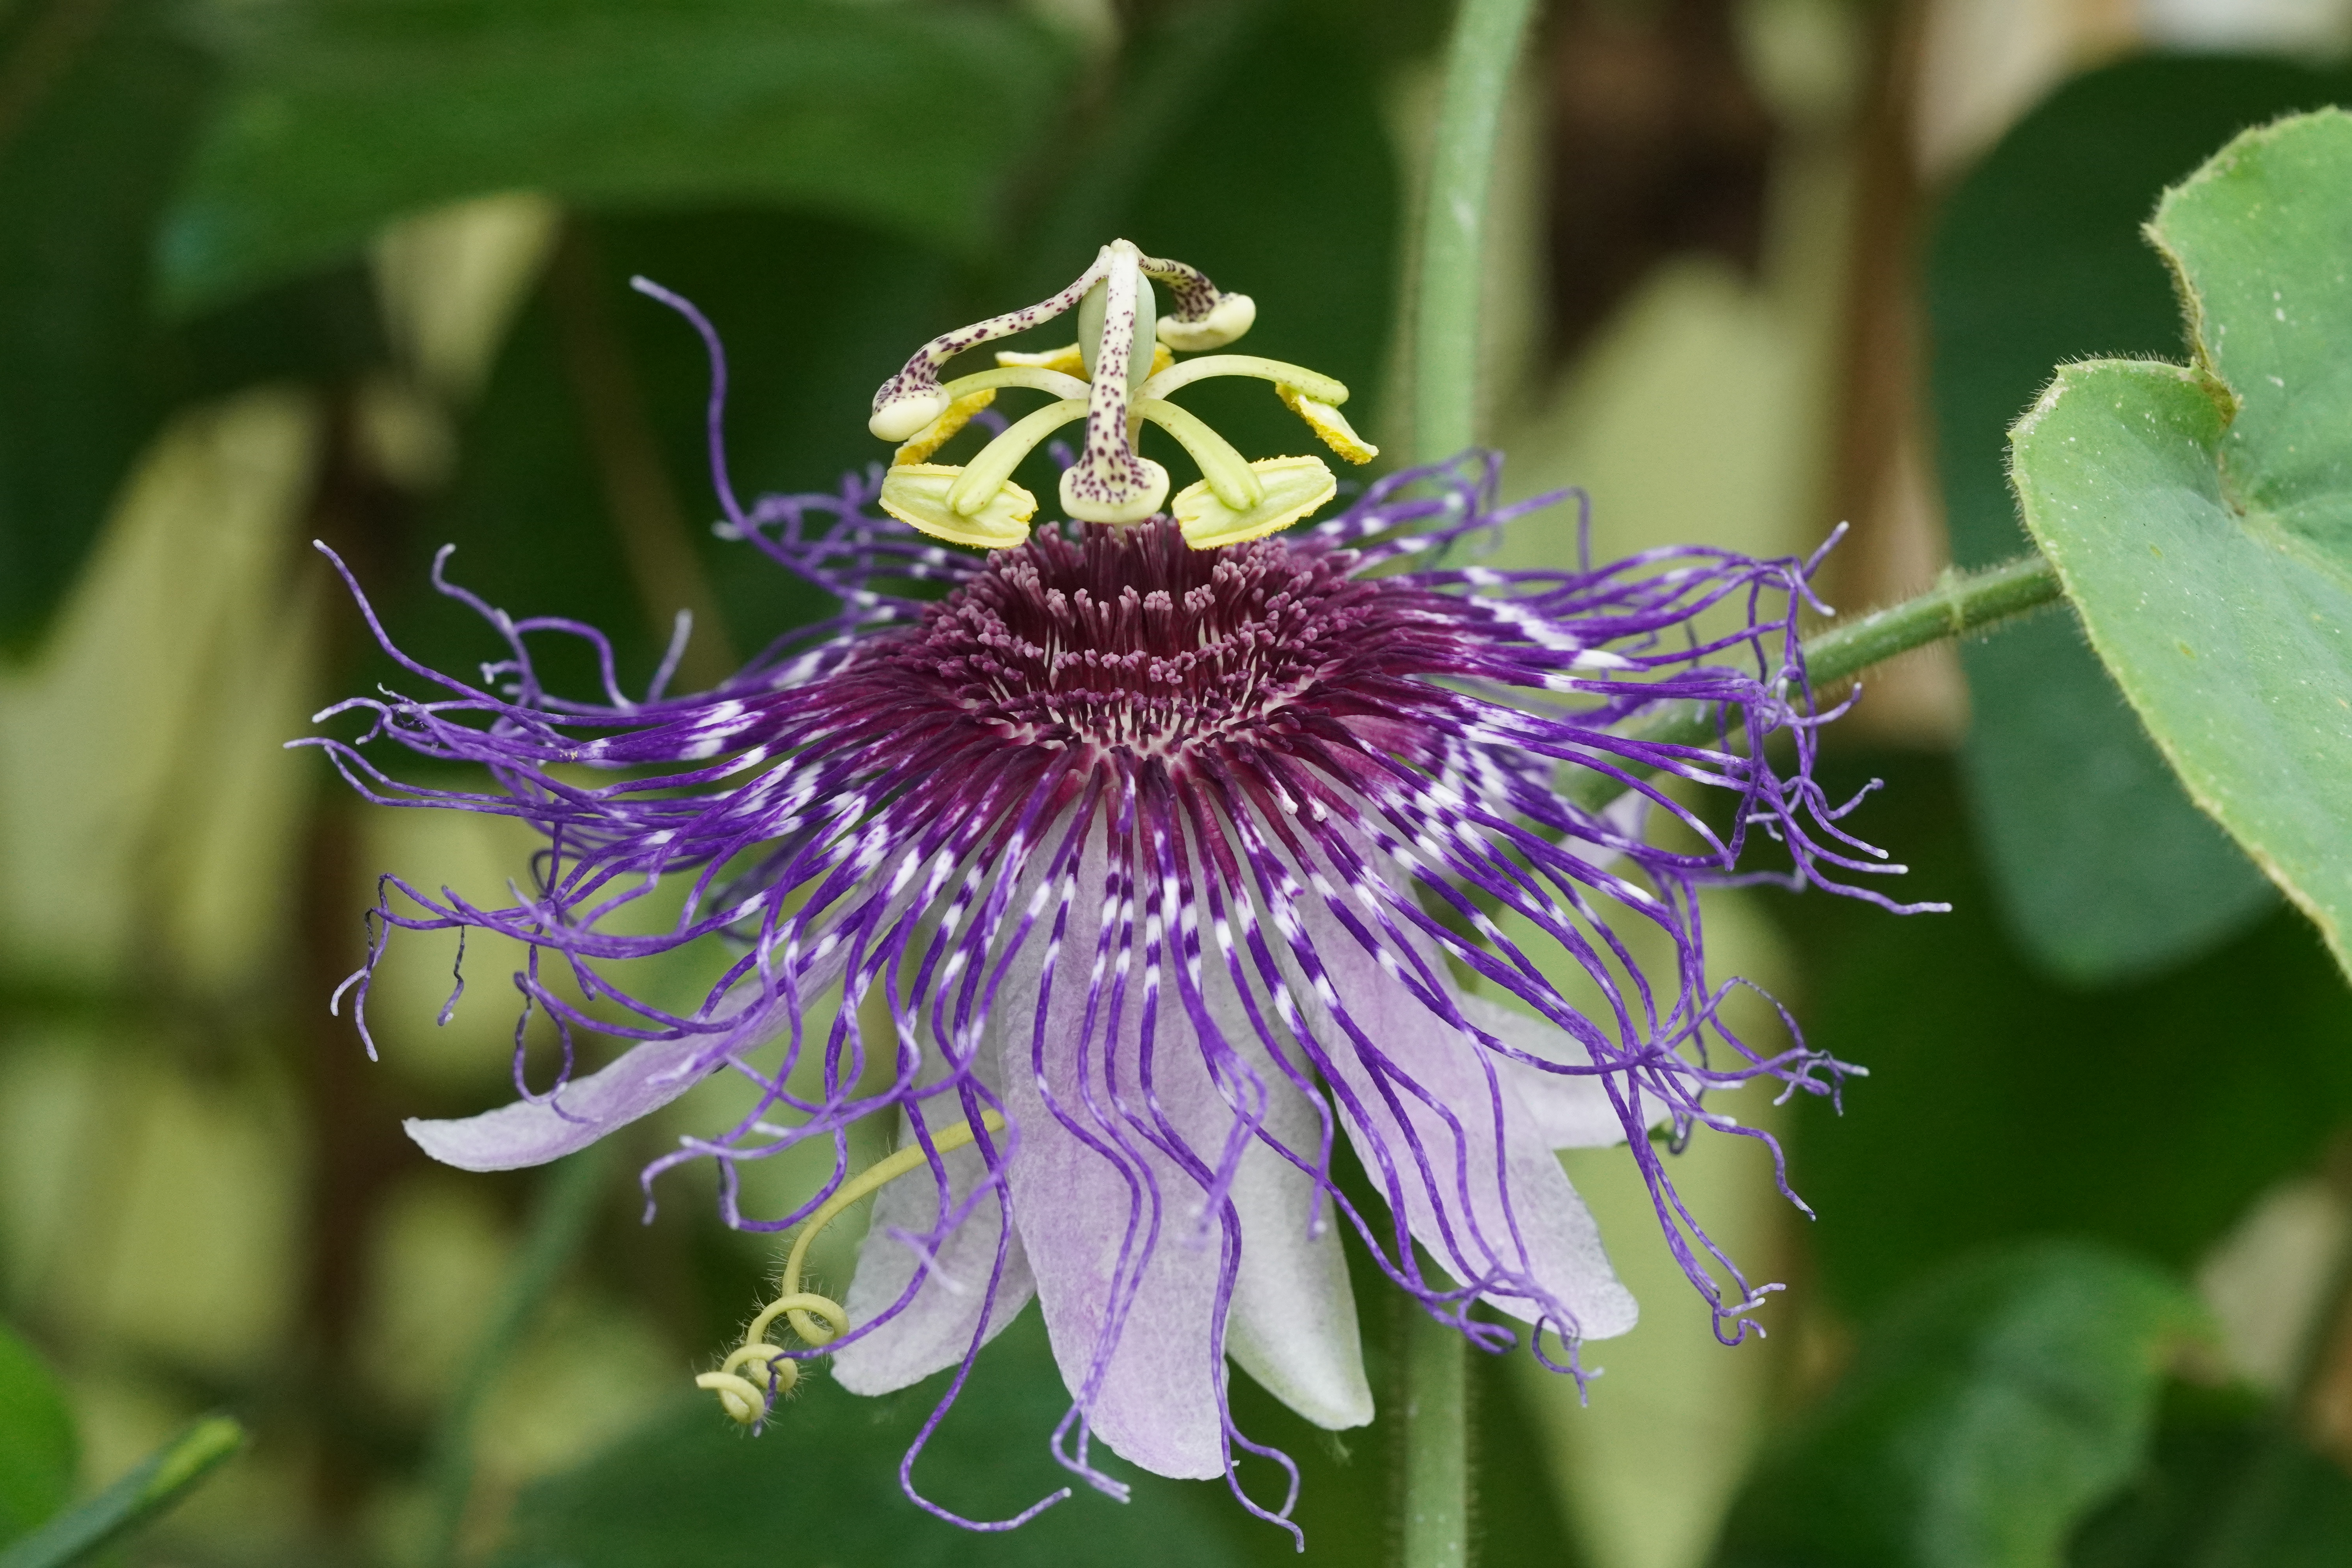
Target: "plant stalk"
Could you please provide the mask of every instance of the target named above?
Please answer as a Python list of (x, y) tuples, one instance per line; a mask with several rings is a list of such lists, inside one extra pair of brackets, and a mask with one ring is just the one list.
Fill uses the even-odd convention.
[(1469, 1436), (1466, 1345), (1459, 1331), (1409, 1304), (1403, 1316), (1403, 1500), (1402, 1560), (1408, 1568), (1460, 1568), (1468, 1562)]
[[(1909, 600), (1825, 629), (1803, 643), (1807, 678), (1816, 693), (1884, 660), (1940, 640), (1962, 636), (2055, 602), (2063, 593), (2054, 567), (2042, 556), (2034, 553), (1972, 574), (1950, 574), (1934, 588)], [(1660, 704), (1613, 731), (1621, 736), (1662, 744), (1711, 747), (1718, 742), (1717, 704), (1684, 700)], [(1607, 805), (1629, 787), (1622, 779), (1583, 768), (1567, 793), (1580, 805), (1594, 810)]]
[(1479, 415), (1482, 289), (1495, 151), (1505, 96), (1530, 17), (1533, 0), (1461, 0), (1450, 42), (1423, 206), (1412, 341), (1416, 462), (1441, 462), (1476, 444)]
[[(1450, 41), (1423, 202), (1412, 336), (1414, 450), (1417, 462), (1441, 462), (1475, 445), (1479, 435), (1482, 291), (1495, 152), (1506, 92), (1530, 21), (1534, 0), (1459, 0)], [(1468, 1549), (1469, 1426), (1466, 1405), (1466, 1347), (1461, 1334), (1419, 1311), (1409, 1311), (1402, 1339), (1404, 1568), (1467, 1568)]]

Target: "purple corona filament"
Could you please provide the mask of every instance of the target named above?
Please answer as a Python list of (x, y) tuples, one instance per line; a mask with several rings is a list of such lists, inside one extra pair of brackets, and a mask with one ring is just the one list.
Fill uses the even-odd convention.
[[(1683, 547), (1573, 570), (1494, 572), (1460, 560), (1536, 503), (1499, 507), (1491, 454), (1388, 477), (1328, 521), (1239, 545), (1195, 551), (1164, 517), (1128, 529), (1071, 524), (985, 557), (943, 547), (874, 510), (879, 468), (829, 494), (735, 499), (719, 444), (725, 368), (715, 333), (690, 304), (648, 286), (702, 332), (712, 353), (711, 455), (726, 533), (838, 597), (835, 617), (782, 640), (711, 692), (625, 699), (601, 635), (577, 622), (509, 619), (435, 571), (436, 586), (480, 612), (506, 651), (473, 683), (392, 654), (428, 693), (343, 701), (372, 721), (356, 740), (313, 739), (368, 800), (519, 816), (547, 836), (530, 890), (494, 907), (386, 878), (370, 964), (351, 982), (362, 1035), (369, 975), (389, 929), (499, 932), (530, 946), (519, 989), (555, 1026), (560, 1065), (513, 1060), (518, 1102), (467, 1121), (409, 1124), (435, 1157), (475, 1170), (538, 1164), (585, 1145), (725, 1070), (757, 1087), (753, 1110), (647, 1167), (714, 1160), (728, 1225), (783, 1232), (848, 1193), (847, 1127), (887, 1113), (907, 1178), (882, 1184), (838, 1329), (762, 1352), (769, 1380), (821, 1352), (853, 1392), (885, 1393), (952, 1366), (957, 1375), (901, 1471), (908, 1495), (944, 1518), (986, 1529), (920, 1497), (910, 1468), (985, 1342), (1036, 1296), (1074, 1404), (1052, 1447), (1076, 1477), (1119, 1493), (1087, 1458), (1092, 1439), (1162, 1475), (1225, 1478), (1254, 1513), (1288, 1518), (1244, 1494), (1223, 1373), (1229, 1360), (1326, 1427), (1370, 1419), (1339, 1227), (1350, 1228), (1388, 1281), (1488, 1351), (1517, 1340), (1473, 1302), (1528, 1325), (1533, 1353), (1582, 1380), (1579, 1346), (1630, 1328), (1635, 1312), (1553, 1150), (1622, 1143), (1647, 1183), (1669, 1247), (1733, 1344), (1764, 1294), (1707, 1237), (1679, 1197), (1664, 1154), (1700, 1127), (1773, 1144), (1707, 1100), (1752, 1080), (1832, 1097), (1849, 1068), (1787, 1036), (1768, 1046), (1735, 1032), (1707, 973), (1696, 889), (1738, 879), (1753, 832), (1776, 839), (1798, 885), (1898, 869), (1847, 833), (1810, 774), (1818, 725), (1794, 629), (1814, 562)], [(742, 1213), (737, 1170), (814, 1139), (835, 1149), (833, 1177), (790, 1214)], [(671, 1011), (631, 992), (627, 962), (719, 943), (732, 961), (697, 1006)], [(530, 643), (546, 635), (587, 638), (607, 672), (600, 699), (567, 700), (541, 689)], [(1631, 739), (1616, 728), (1663, 700), (1717, 705), (1719, 742), (1701, 747)], [(398, 783), (367, 749), (381, 741), (490, 773), (478, 791)], [(1618, 805), (1596, 814), (1562, 794), (1562, 778), (1589, 769), (1626, 786)], [(649, 935), (635, 901), (682, 880), (683, 912)], [(584, 1031), (628, 1047), (596, 1072), (574, 1072), (573, 1040)], [(1379, 1202), (1353, 1203), (1333, 1176), (1344, 1142)], [(1650, 810), (1678, 817), (1691, 849), (1659, 848), (1642, 831)], [(1664, 938), (1671, 967), (1634, 963), (1626, 927)], [(1536, 961), (1544, 951), (1584, 977), (1573, 1002)], [(892, 1037), (860, 1032), (858, 1005), (879, 992)], [(1711, 790), (1730, 805), (1705, 818), (1684, 802)]]

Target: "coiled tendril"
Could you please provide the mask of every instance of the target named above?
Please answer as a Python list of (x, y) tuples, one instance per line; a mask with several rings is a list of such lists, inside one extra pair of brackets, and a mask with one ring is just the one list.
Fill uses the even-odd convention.
[[(942, 1155), (974, 1141), (978, 1131), (967, 1121), (945, 1130), (932, 1139), (929, 1152), (919, 1141), (895, 1152), (848, 1180), (812, 1215), (790, 1248), (780, 1282), (780, 1294), (751, 1321), (739, 1347), (728, 1355), (719, 1370), (697, 1375), (696, 1386), (717, 1393), (728, 1415), (740, 1425), (751, 1426), (764, 1421), (775, 1399), (791, 1391), (799, 1380), (798, 1358), (767, 1340), (767, 1332), (780, 1316), (787, 1320), (793, 1332), (813, 1348), (823, 1348), (849, 1329), (844, 1305), (822, 1294), (802, 1289), (802, 1271), (809, 1247), (816, 1237), (847, 1207), (899, 1177), (929, 1164), (931, 1151)], [(982, 1111), (982, 1123), (992, 1134), (1006, 1125), (1001, 1114), (992, 1110)], [(760, 1377), (745, 1376), (743, 1369), (757, 1365)]]

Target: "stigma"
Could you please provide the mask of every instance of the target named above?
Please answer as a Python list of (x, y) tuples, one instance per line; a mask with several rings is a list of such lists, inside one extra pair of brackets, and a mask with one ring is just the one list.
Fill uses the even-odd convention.
[[(935, 337), (877, 391), (868, 425), (875, 437), (898, 444), (878, 500), (885, 510), (929, 536), (999, 551), (1025, 543), (1038, 501), (1011, 476), (1037, 445), (1069, 423), (1084, 420), (1084, 446), (1060, 479), (1058, 500), (1066, 517), (1080, 522), (1129, 528), (1166, 511), (1192, 549), (1209, 549), (1265, 537), (1308, 517), (1336, 493), (1337, 479), (1319, 458), (1300, 455), (1248, 460), (1204, 421), (1170, 400), (1181, 388), (1205, 378), (1234, 375), (1262, 379), (1328, 447), (1355, 464), (1378, 456), (1339, 412), (1349, 395), (1345, 384), (1304, 367), (1251, 355), (1208, 353), (1238, 340), (1255, 322), (1255, 306), (1247, 295), (1221, 291), (1205, 274), (1181, 262), (1147, 257), (1127, 239), (1106, 244), (1084, 273), (1043, 301)], [(940, 370), (959, 354), (1075, 311), (1078, 342), (1048, 353), (997, 353), (995, 368), (941, 382)], [(1045, 393), (1050, 402), (1004, 426), (965, 464), (929, 461), (1004, 389)], [(1137, 447), (1145, 423), (1158, 425), (1182, 448), (1202, 477), (1171, 497), (1169, 471)], [(1158, 315), (1155, 284), (1166, 290), (1173, 310)]]

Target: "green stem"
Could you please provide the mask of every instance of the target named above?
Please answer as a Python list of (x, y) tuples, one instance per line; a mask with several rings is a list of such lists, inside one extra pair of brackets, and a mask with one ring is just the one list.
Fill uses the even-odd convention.
[(60, 1568), (81, 1560), (144, 1525), (174, 1505), (214, 1469), (242, 1448), (247, 1439), (244, 1427), (231, 1416), (206, 1416), (89, 1501), (53, 1519), (38, 1530), (0, 1552), (0, 1568)]
[[(1896, 655), (1988, 626), (2057, 601), (2063, 587), (2048, 559), (2034, 553), (1974, 574), (1949, 574), (1934, 588), (1916, 597), (1821, 632), (1803, 645), (1809, 683), (1817, 692)], [(1718, 705), (1685, 700), (1660, 704), (1614, 731), (1626, 738), (1669, 745), (1710, 746), (1718, 742)], [(1567, 793), (1580, 805), (1598, 810), (1628, 788), (1623, 781), (1595, 771), (1582, 769)]]
[(1449, 49), (1424, 202), (1412, 340), (1416, 460), (1433, 463), (1453, 457), (1476, 441), (1481, 341), (1480, 309), (1495, 149), (1506, 91), (1532, 10), (1532, 0), (1460, 0)]
[[(1420, 462), (1444, 461), (1475, 444), (1477, 437), (1481, 343), (1480, 313), (1495, 151), (1506, 93), (1530, 18), (1534, 0), (1459, 0), (1449, 46), (1423, 204), (1413, 330), (1415, 458)], [(1403, 1345), (1404, 1568), (1464, 1568), (1468, 1561), (1469, 1426), (1466, 1408), (1466, 1348), (1460, 1334), (1420, 1311), (1411, 1311)]]
[(502, 1290), (491, 1320), (472, 1352), (432, 1436), (428, 1472), (435, 1502), (435, 1531), (427, 1562), (442, 1565), (457, 1561), (461, 1528), (473, 1488), (473, 1436), (480, 1408), (585, 1239), (611, 1163), (606, 1145), (601, 1142), (557, 1163), (537, 1198), (522, 1247)]
[(1469, 1462), (1466, 1348), (1460, 1331), (1410, 1304), (1403, 1310), (1403, 1501), (1402, 1561), (1407, 1568), (1461, 1568), (1468, 1563)]

